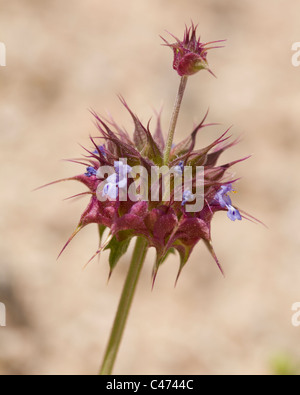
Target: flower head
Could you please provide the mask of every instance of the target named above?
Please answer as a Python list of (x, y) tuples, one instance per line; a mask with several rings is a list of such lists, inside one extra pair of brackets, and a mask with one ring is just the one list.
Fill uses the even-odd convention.
[(194, 74), (203, 69), (208, 70), (212, 74), (213, 74), (208, 65), (207, 58), (208, 51), (211, 49), (223, 47), (221, 46), (214, 46), (213, 44), (221, 43), (225, 40), (222, 40), (205, 43), (201, 43), (200, 38), (197, 38), (197, 27), (192, 23), (191, 27), (186, 27), (184, 37), (182, 41), (177, 38), (171, 34), (176, 41), (176, 42), (171, 44), (163, 38), (162, 38), (166, 44), (168, 46), (173, 49), (174, 55), (173, 67), (177, 72), (180, 76), (189, 76)]
[[(149, 245), (157, 250), (157, 257), (153, 272), (155, 279), (158, 269), (171, 251), (177, 250), (180, 256), (180, 272), (188, 260), (194, 248), (202, 239), (220, 268), (220, 266), (211, 242), (211, 224), (214, 214), (218, 211), (228, 210), (228, 217), (232, 220), (240, 220), (241, 216), (238, 209), (234, 208), (228, 193), (233, 191), (232, 183), (228, 183), (228, 170), (241, 160), (234, 161), (221, 166), (217, 165), (217, 161), (223, 151), (237, 143), (235, 142), (228, 143), (227, 132), (208, 146), (199, 150), (194, 149), (198, 132), (205, 127), (205, 118), (193, 131), (191, 135), (182, 142), (173, 146), (170, 155), (170, 168), (175, 169), (174, 173), (182, 176), (185, 171), (185, 165), (193, 168), (199, 165), (203, 166), (204, 172), (204, 206), (200, 211), (192, 213), (186, 211), (186, 206), (194, 202), (195, 196), (190, 189), (186, 189), (182, 186), (182, 202), (174, 201), (175, 191), (171, 189), (171, 198), (167, 201), (161, 196), (158, 201), (151, 200), (150, 192), (151, 188), (151, 170), (153, 166), (162, 166), (165, 143), (158, 116), (156, 129), (153, 135), (134, 114), (123, 99), (120, 99), (134, 121), (133, 141), (126, 130), (119, 127), (113, 120), (108, 123), (94, 113), (101, 138), (106, 143), (99, 148), (96, 142), (97, 137), (91, 139), (96, 149), (89, 150), (84, 163), (80, 162), (87, 167), (84, 173), (69, 179), (81, 182), (89, 189), (85, 194), (91, 195), (90, 201), (79, 222), (78, 226), (64, 248), (82, 228), (93, 223), (98, 225), (102, 235), (105, 228), (109, 228), (109, 237), (107, 242), (102, 245), (97, 254), (104, 249), (111, 249), (110, 265), (112, 270), (121, 256), (125, 253), (131, 239), (135, 236), (142, 236), (147, 239)], [(149, 199), (140, 198), (135, 201), (120, 198), (121, 192), (127, 196), (127, 190), (134, 181), (131, 177), (131, 173), (135, 166), (142, 166), (149, 175)], [(102, 174), (101, 170), (103, 166), (111, 166), (112, 173), (105, 178)], [(116, 254), (115, 248), (119, 249)]]

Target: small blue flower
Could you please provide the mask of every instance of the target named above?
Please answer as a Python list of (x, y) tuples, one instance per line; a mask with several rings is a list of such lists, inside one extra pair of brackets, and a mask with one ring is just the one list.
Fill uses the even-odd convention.
[(228, 193), (234, 191), (232, 184), (226, 184), (228, 185), (223, 185), (220, 189), (216, 194), (214, 199), (219, 203), (222, 208), (227, 208), (228, 210), (227, 217), (233, 221), (238, 220), (242, 220), (241, 214), (239, 213), (238, 209), (237, 209), (232, 206), (232, 202), (230, 196), (229, 198)]
[(127, 176), (132, 170), (132, 169), (129, 165), (125, 165), (124, 163), (120, 161), (115, 161), (114, 166), (116, 173), (113, 174), (106, 179), (106, 184), (102, 192), (103, 196), (106, 196), (113, 200), (116, 200), (119, 194), (119, 189), (121, 189), (127, 187)]
[(100, 151), (103, 156), (106, 157), (106, 155), (105, 146), (103, 145), (99, 146), (98, 145), (98, 149), (100, 150), (98, 151), (97, 149), (93, 151), (93, 155), (94, 154), (98, 155), (99, 153), (99, 151)]
[(125, 175), (129, 174), (132, 170), (132, 169), (129, 165), (125, 164), (121, 161), (115, 161), (114, 163), (114, 167), (117, 174)]
[(132, 170), (132, 169), (129, 165), (125, 164), (121, 161), (115, 161), (114, 165), (117, 177), (117, 183), (120, 188), (123, 188), (127, 186), (127, 176)]
[(228, 193), (229, 192), (234, 191), (232, 184), (226, 184), (228, 185), (223, 185), (217, 193), (216, 192), (215, 198), (221, 206), (223, 208), (229, 206), (233, 205), (232, 204), (231, 198), (227, 195)]
[(102, 195), (114, 200), (118, 197), (118, 190), (117, 177), (117, 173), (113, 174), (106, 179), (106, 184), (103, 189)]
[(182, 206), (185, 206), (186, 203), (193, 202), (195, 199), (195, 195), (188, 189), (183, 192), (183, 197)]
[(181, 175), (183, 174), (184, 170), (184, 161), (180, 161), (178, 165), (174, 167), (174, 170), (176, 174)]
[(96, 176), (97, 171), (96, 170), (95, 168), (91, 167), (87, 167), (86, 171), (87, 170), (87, 172), (85, 174), (85, 176), (89, 177)]

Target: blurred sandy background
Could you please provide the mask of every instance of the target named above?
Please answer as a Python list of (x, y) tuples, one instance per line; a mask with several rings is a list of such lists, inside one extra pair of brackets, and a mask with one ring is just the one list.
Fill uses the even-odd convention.
[(131, 131), (132, 123), (115, 96), (121, 92), (135, 112), (146, 122), (152, 115), (152, 109), (164, 105), (163, 124), (166, 131), (179, 79), (171, 66), (172, 52), (161, 45), (160, 36), (166, 29), (181, 37), (185, 23), (194, 20), (204, 41), (228, 38), (226, 48), (209, 53), (209, 62), (218, 79), (205, 72), (192, 77), (184, 100), (177, 138), (184, 137), (210, 106), (209, 120), (225, 125), (204, 130), (197, 144), (209, 143), (233, 123), (234, 136), (243, 135), (243, 142), (223, 156), (223, 162), (253, 153), (252, 159), (236, 167), (237, 175), (242, 176), (234, 202), (269, 225), (269, 229), (248, 222), (232, 223), (223, 212), (216, 216), (213, 225), (213, 242), (227, 276), (224, 280), (203, 245), (198, 245), (175, 290), (174, 283), (178, 267), (178, 259), (171, 257), (160, 271), (155, 288), (151, 293), (150, 279), (153, 257), (152, 251), (144, 269), (115, 371), (119, 374), (266, 374), (276, 372), (278, 361), (295, 366), (300, 362), (300, 329), (291, 325), (292, 303), (300, 301), (299, 222), (299, 159), (300, 139), (299, 135), (300, 69), (291, 66), (292, 44), (300, 40), (299, 1), (249, 0), (151, 0), (106, 1), (98, 0), (47, 0), (1, 1), (0, 40), (7, 46), (7, 67), (0, 67), (0, 171), (1, 185), (0, 208), (0, 301), (7, 306), (7, 328), (0, 328), (0, 374), (96, 374), (101, 361), (130, 258), (130, 253), (121, 262), (107, 286), (108, 267), (106, 254), (83, 271), (83, 266), (95, 251), (97, 244), (97, 230), (92, 226), (81, 233), (57, 263), (56, 256), (76, 225), (88, 200), (63, 202), (64, 198), (85, 190), (80, 184), (66, 183), (33, 193), (34, 188), (50, 181), (80, 173), (81, 167), (60, 160), (81, 156), (82, 150), (78, 143), (89, 146), (88, 135), (96, 133), (88, 109), (92, 108), (103, 114), (109, 109), (116, 119)]

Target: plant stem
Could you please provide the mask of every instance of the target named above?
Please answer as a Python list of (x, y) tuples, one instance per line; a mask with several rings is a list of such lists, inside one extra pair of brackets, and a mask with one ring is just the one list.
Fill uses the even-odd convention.
[(118, 352), (126, 324), (129, 313), (131, 307), (137, 284), (146, 255), (148, 248), (148, 243), (144, 238), (138, 237), (136, 243), (127, 277), (124, 286), (112, 329), (106, 351), (100, 371), (100, 375), (111, 375)]
[(172, 148), (173, 141), (176, 127), (179, 113), (183, 97), (185, 90), (187, 84), (188, 76), (182, 76), (181, 79), (180, 84), (175, 103), (171, 120), (166, 146), (164, 154), (164, 165), (168, 166), (170, 157), (170, 153)]

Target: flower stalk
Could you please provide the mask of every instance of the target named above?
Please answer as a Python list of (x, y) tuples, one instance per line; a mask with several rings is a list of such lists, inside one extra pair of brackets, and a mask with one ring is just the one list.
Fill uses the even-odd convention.
[(181, 106), (182, 101), (187, 84), (188, 78), (188, 76), (182, 76), (181, 79), (176, 99), (170, 124), (170, 126), (166, 143), (166, 147), (164, 153), (164, 165), (168, 166), (169, 162), (170, 154), (172, 148), (175, 132), (179, 114)]
[(148, 243), (144, 238), (138, 237), (137, 239), (130, 266), (121, 297), (107, 347), (100, 371), (100, 375), (111, 375), (123, 335), (137, 285), (146, 255), (148, 248)]
[[(127, 277), (124, 286), (112, 329), (102, 365), (100, 371), (100, 375), (111, 375), (119, 349), (132, 303), (135, 292), (143, 264), (145, 260), (148, 248), (148, 243), (144, 238), (138, 237)], [(169, 165), (169, 158), (173, 143), (176, 127), (182, 101), (187, 84), (188, 76), (183, 76), (181, 79), (174, 107), (164, 154), (164, 164)]]

